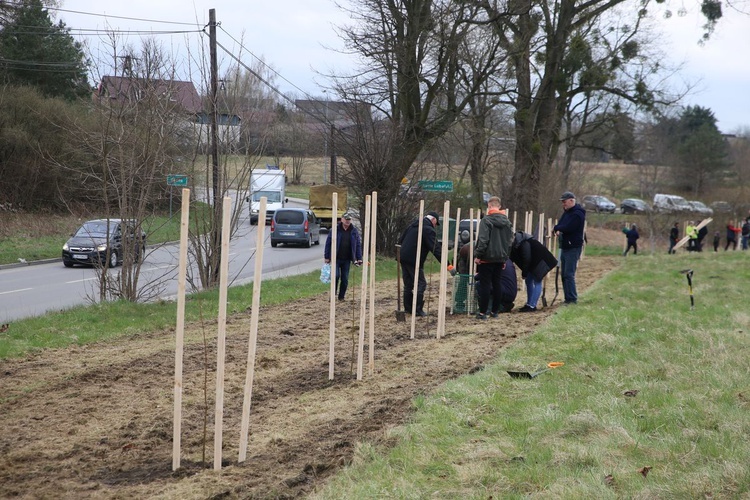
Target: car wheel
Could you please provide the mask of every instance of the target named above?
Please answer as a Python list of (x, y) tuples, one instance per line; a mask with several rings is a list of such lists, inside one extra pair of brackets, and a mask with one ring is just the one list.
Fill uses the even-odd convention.
[(272, 248), (276, 248), (278, 243), (277, 242), (272, 240), (271, 242), (271, 246)]
[(65, 261), (63, 261), (64, 266), (68, 268), (72, 268), (74, 266), (73, 262)]
[(320, 245), (320, 237), (317, 237), (319, 238), (315, 241), (315, 245)]
[(109, 268), (114, 268), (118, 266), (119, 260), (117, 252), (113, 250), (113, 251), (110, 252), (109, 263)]
[(308, 238), (306, 244), (305, 243), (306, 248), (311, 248), (312, 246), (312, 236), (308, 236)]

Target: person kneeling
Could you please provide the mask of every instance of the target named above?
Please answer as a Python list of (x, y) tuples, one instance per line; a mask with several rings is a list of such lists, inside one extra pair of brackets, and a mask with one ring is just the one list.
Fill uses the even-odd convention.
[(546, 274), (557, 265), (557, 260), (552, 253), (531, 235), (518, 230), (515, 234), (511, 250), (510, 258), (519, 268), (526, 283), (527, 295), (527, 303), (518, 311), (523, 312), (533, 312), (537, 310), (537, 304), (542, 292), (542, 281)]

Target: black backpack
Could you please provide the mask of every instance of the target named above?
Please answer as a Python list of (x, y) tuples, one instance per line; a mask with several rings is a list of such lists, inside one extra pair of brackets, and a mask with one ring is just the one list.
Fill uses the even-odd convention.
[(741, 232), (742, 236), (750, 236), (750, 220), (746, 220), (742, 227), (742, 228)]

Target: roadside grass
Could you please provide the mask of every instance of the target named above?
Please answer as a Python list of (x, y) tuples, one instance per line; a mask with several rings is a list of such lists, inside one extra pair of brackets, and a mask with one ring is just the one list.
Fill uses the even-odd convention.
[[(556, 498), (747, 498), (750, 494), (750, 373), (748, 369), (750, 317), (746, 304), (746, 285), (750, 276), (746, 252), (643, 256), (627, 259), (621, 266), (583, 294), (578, 305), (561, 309), (532, 335), (515, 343), (483, 371), (446, 383), (436, 394), (415, 399), (416, 414), (410, 424), (390, 430), (387, 437), (398, 444), (389, 450), (360, 442), (352, 464), (312, 497), (317, 498), (525, 498), (542, 496)], [(553, 360), (566, 363), (531, 380), (510, 378), (505, 370), (537, 370)], [(691, 311), (686, 277), (679, 271), (689, 268), (694, 270), (695, 309)]]
[[(58, 348), (107, 340), (111, 338), (174, 328), (176, 323), (176, 303), (171, 301), (160, 301), (152, 303), (131, 303), (124, 300), (100, 304), (84, 305), (38, 317), (20, 320), (10, 323), (7, 330), (0, 333), (0, 359), (20, 357), (41, 349)], [(319, 281), (319, 270), (311, 273), (263, 281), (262, 288), (261, 306), (265, 306), (294, 301), (327, 292), (329, 287)], [(218, 289), (189, 294), (186, 299), (185, 312), (185, 322), (202, 322), (214, 325), (218, 314)], [(229, 287), (227, 297), (227, 315), (248, 312), (252, 301), (252, 284)], [(377, 274), (384, 279), (392, 279), (396, 277), (395, 262), (391, 259), (378, 259)]]

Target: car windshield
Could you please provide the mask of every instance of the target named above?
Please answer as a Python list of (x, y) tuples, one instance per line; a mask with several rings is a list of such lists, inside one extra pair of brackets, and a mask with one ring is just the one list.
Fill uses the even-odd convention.
[[(88, 222), (83, 225), (75, 234), (75, 236), (82, 237), (103, 237), (107, 235), (107, 223), (104, 221), (99, 221), (95, 222)], [(115, 230), (116, 224), (111, 222), (110, 221), (109, 227), (111, 232)]]
[(300, 211), (293, 211), (286, 210), (282, 211), (276, 211), (276, 224), (301, 224), (304, 222), (305, 216), (304, 212)]
[(260, 202), (261, 197), (266, 197), (268, 203), (277, 203), (281, 202), (281, 191), (255, 191), (252, 195), (252, 202)]

